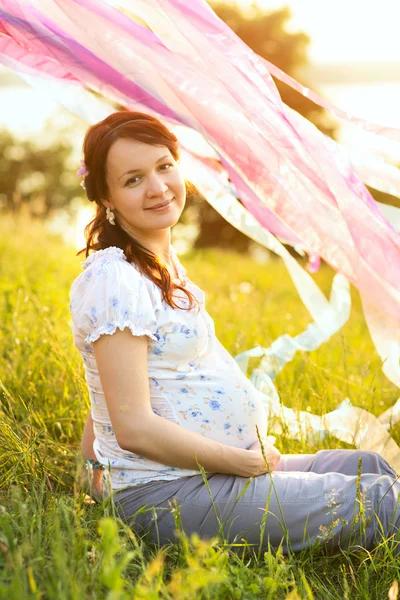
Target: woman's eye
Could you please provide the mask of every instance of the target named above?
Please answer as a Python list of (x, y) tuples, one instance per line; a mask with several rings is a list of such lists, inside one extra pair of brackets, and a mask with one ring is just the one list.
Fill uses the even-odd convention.
[[(133, 182), (133, 183), (137, 183), (136, 182), (135, 180), (139, 180), (141, 178), (138, 176), (134, 176), (136, 177), (129, 178), (126, 183), (126, 185), (127, 185)], [(173, 167), (173, 164), (171, 163), (166, 163), (162, 165), (161, 165), (160, 169), (166, 170), (170, 170), (168, 169), (164, 169), (164, 167)]]
[(138, 177), (133, 177), (129, 179), (128, 179), (126, 183), (126, 185), (130, 184), (132, 182), (136, 182), (133, 180), (138, 179), (140, 178)]

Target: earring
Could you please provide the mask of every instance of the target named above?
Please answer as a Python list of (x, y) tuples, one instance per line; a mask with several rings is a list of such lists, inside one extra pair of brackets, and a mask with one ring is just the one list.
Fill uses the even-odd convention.
[(109, 221), (111, 225), (115, 225), (115, 216), (113, 212), (111, 211), (110, 207), (107, 207), (106, 212), (106, 217), (108, 221)]

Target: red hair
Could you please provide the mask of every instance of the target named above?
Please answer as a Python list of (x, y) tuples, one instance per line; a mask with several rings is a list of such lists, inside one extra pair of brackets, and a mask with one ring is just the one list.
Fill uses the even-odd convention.
[[(84, 162), (89, 173), (85, 178), (85, 187), (88, 200), (96, 202), (96, 210), (94, 218), (84, 229), (86, 247), (79, 251), (77, 255), (84, 252), (87, 258), (90, 250), (95, 251), (113, 246), (121, 248), (128, 260), (136, 265), (142, 274), (146, 276), (161, 289), (163, 300), (173, 308), (182, 308), (175, 303), (172, 295), (174, 289), (180, 289), (188, 296), (189, 306), (185, 310), (190, 310), (197, 301), (194, 295), (183, 287), (172, 284), (171, 277), (167, 268), (152, 251), (148, 250), (123, 229), (115, 219), (115, 225), (111, 225), (106, 218), (106, 209), (100, 200), (108, 197), (109, 193), (106, 178), (106, 164), (108, 153), (112, 145), (117, 139), (128, 138), (154, 145), (166, 146), (175, 160), (179, 161), (179, 145), (176, 136), (161, 123), (156, 117), (143, 113), (123, 110), (114, 113), (88, 128), (83, 143)], [(194, 185), (185, 180), (186, 195), (198, 193)], [(159, 278), (155, 276), (154, 272), (159, 273)]]

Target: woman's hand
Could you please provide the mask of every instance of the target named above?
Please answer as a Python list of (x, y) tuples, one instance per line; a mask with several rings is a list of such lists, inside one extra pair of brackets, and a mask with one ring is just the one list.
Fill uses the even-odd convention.
[(84, 492), (94, 498), (98, 501), (102, 498), (103, 492), (102, 480), (103, 470), (94, 468), (87, 464), (86, 461), (89, 459), (96, 461), (96, 456), (94, 453), (93, 445), (95, 438), (93, 427), (93, 421), (90, 409), (89, 411), (82, 435), (81, 448), (82, 457), (85, 462), (78, 467), (77, 478), (77, 484)]
[[(86, 494), (95, 499), (97, 502), (101, 502), (103, 495), (102, 475), (104, 471), (100, 469), (93, 468), (90, 464), (85, 461), (85, 463), (79, 466), (76, 475), (76, 481), (78, 488)], [(89, 458), (95, 459), (94, 455)]]
[(265, 460), (262, 451), (260, 443), (258, 440), (246, 450), (247, 455), (245, 455), (246, 460), (244, 464), (240, 465), (237, 474), (244, 477), (248, 477), (261, 475), (273, 471), (280, 460), (281, 455), (278, 449), (273, 445), (276, 440), (274, 436), (268, 436), (265, 438), (260, 438), (264, 448)]
[[(276, 440), (275, 436), (271, 436), (263, 437), (259, 436), (261, 437), (261, 441), (264, 447), (269, 446), (274, 446)], [(261, 452), (261, 446), (259, 441), (257, 438), (257, 441), (252, 445), (248, 448), (248, 450), (259, 449)]]

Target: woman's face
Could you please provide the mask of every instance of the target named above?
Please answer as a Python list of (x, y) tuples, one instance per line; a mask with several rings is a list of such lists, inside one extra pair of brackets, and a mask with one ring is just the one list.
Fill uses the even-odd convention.
[[(133, 234), (146, 237), (157, 231), (172, 227), (179, 219), (185, 205), (186, 195), (185, 184), (178, 164), (174, 159), (167, 147), (150, 145), (136, 140), (126, 138), (117, 140), (111, 147), (108, 154), (106, 166), (106, 174), (109, 193), (108, 203), (104, 202), (105, 206), (110, 206), (122, 228)], [(159, 205), (166, 205), (159, 208), (155, 208)]]

